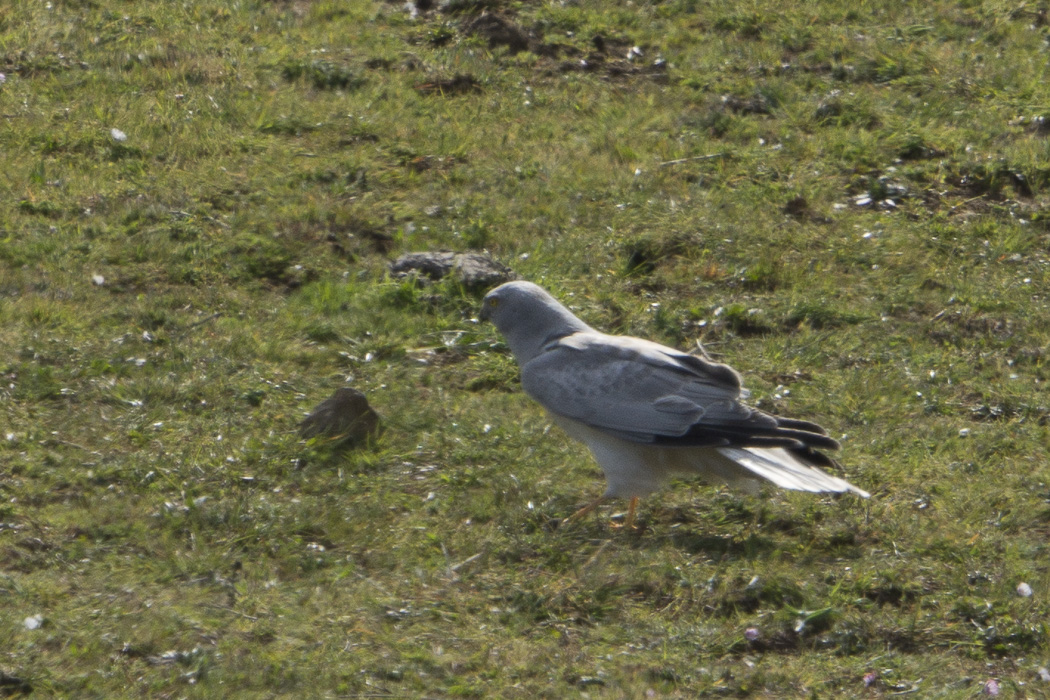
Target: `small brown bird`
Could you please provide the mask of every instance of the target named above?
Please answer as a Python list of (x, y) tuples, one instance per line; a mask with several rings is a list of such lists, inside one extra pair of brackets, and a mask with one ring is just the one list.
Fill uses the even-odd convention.
[(337, 390), (328, 398), (319, 404), (299, 425), (299, 433), (303, 440), (322, 436), (327, 444), (340, 447), (349, 447), (375, 438), (380, 433), (380, 419), (377, 413), (372, 409), (363, 393), (353, 388), (344, 387)]

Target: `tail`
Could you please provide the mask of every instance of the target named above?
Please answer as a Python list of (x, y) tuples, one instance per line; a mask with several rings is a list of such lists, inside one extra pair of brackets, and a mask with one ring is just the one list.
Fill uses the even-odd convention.
[(871, 494), (840, 478), (829, 475), (814, 465), (828, 466), (835, 463), (825, 455), (807, 449), (799, 450), (791, 450), (779, 447), (768, 448), (752, 447), (718, 447), (716, 451), (739, 467), (744, 469), (752, 475), (760, 477), (784, 489), (818, 493), (825, 492), (839, 493), (852, 492), (867, 499)]

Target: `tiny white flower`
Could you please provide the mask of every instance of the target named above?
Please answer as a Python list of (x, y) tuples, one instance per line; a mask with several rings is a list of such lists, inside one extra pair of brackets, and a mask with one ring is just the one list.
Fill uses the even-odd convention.
[(116, 128), (112, 128), (110, 132), (111, 136), (115, 141), (119, 142), (123, 142), (127, 141), (127, 135), (121, 130)]

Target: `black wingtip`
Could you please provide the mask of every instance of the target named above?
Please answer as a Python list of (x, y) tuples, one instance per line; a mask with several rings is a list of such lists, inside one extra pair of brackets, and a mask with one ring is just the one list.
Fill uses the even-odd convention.
[(783, 427), (794, 430), (798, 430), (819, 435), (827, 435), (827, 431), (821, 426), (815, 423), (808, 421), (782, 417), (780, 416), (774, 416), (778, 424)]
[(814, 423), (764, 414), (770, 420), (764, 425), (747, 424), (707, 425), (702, 422), (696, 424), (682, 435), (655, 435), (652, 439), (653, 444), (667, 446), (692, 447), (735, 447), (784, 448), (790, 450), (825, 450), (836, 451), (840, 449), (839, 442), (828, 436), (822, 427)]
[(836, 470), (841, 471), (838, 462), (829, 456), (810, 447), (801, 447), (787, 450), (794, 456), (807, 465), (819, 468)]

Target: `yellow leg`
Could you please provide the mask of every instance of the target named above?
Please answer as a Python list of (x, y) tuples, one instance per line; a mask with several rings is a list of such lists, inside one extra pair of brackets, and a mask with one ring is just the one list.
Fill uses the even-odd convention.
[(630, 499), (627, 512), (624, 523), (622, 526), (615, 523), (612, 524), (612, 527), (617, 528), (623, 527), (625, 529), (636, 529), (635, 523), (635, 519), (637, 507), (640, 498), (636, 496)]
[[(636, 529), (635, 523), (637, 508), (640, 499), (636, 496), (631, 498), (629, 502), (627, 514), (623, 525), (615, 523), (610, 524), (614, 528)], [(603, 495), (583, 507), (567, 518), (562, 521), (564, 525), (576, 521), (584, 517), (590, 513), (606, 500)]]
[(625, 527), (631, 529), (635, 529), (635, 518), (639, 497), (635, 496), (630, 499), (627, 516), (626, 515)]
[(601, 496), (596, 499), (567, 518), (563, 520), (563, 524), (574, 522), (582, 518), (591, 512), (601, 504), (605, 500), (605, 496)]

